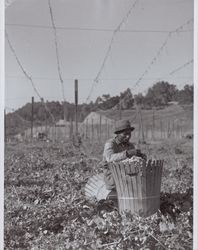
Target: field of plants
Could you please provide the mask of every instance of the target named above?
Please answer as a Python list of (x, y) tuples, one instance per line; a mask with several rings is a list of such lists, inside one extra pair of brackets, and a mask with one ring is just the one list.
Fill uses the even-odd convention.
[(178, 140), (172, 139), (149, 142), (140, 146), (143, 152), (147, 154), (148, 158), (157, 159), (164, 159), (164, 164), (161, 191), (161, 201), (160, 210), (149, 218), (144, 218), (126, 213), (119, 215), (117, 205), (110, 201), (91, 202), (85, 199), (84, 187), (89, 177), (102, 171), (101, 159), (104, 144), (96, 142), (92, 145), (87, 142), (79, 148), (70, 143), (35, 142), (31, 143), (5, 144), (5, 214), (4, 237), (5, 249), (46, 249), (50, 250), (59, 249), (109, 249), (122, 250), (133, 249), (137, 250), (168, 249), (181, 249), (185, 250), (192, 249), (193, 235), (192, 227), (193, 223), (193, 143), (192, 139), (183, 138)]

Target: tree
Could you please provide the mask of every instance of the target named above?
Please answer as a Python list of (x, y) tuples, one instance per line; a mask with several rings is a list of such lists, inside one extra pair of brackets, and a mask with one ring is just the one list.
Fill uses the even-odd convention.
[(156, 106), (163, 106), (167, 105), (168, 102), (176, 100), (178, 93), (178, 91), (175, 85), (171, 84), (168, 83), (168, 82), (160, 81), (162, 82), (158, 82), (155, 84), (150, 88), (148, 90), (145, 101), (147, 105)]
[(143, 93), (138, 93), (138, 94), (134, 96), (135, 103), (138, 105), (144, 106), (145, 97), (141, 94)]
[(95, 102), (96, 105), (98, 105), (102, 103), (103, 103), (103, 99), (101, 97), (97, 97), (96, 101)]
[(113, 96), (115, 97), (110, 97), (108, 100), (104, 101), (97, 106), (100, 110), (101, 109), (105, 110), (110, 109), (116, 106), (119, 102), (119, 96)]
[(103, 94), (102, 97), (104, 101), (106, 101), (110, 99), (110, 94)]
[(130, 89), (128, 87), (125, 91), (120, 93), (120, 100), (122, 108), (123, 109), (128, 109), (133, 107), (134, 103), (134, 99)]
[(193, 102), (193, 94), (194, 90), (192, 85), (185, 85), (183, 89), (179, 91), (178, 96), (178, 102), (181, 104), (192, 104)]

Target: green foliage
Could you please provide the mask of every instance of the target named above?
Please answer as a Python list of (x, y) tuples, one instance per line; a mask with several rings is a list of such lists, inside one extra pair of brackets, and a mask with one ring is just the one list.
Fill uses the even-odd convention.
[(138, 94), (134, 96), (134, 99), (137, 105), (143, 106), (144, 104), (145, 97), (144, 97), (142, 93), (138, 93)]
[(167, 103), (171, 101), (175, 101), (176, 99), (177, 94), (177, 90), (175, 85), (170, 84), (167, 82), (161, 81), (163, 82), (157, 82), (157, 83), (153, 85), (153, 87), (148, 89), (148, 92), (145, 97), (146, 103), (147, 105), (154, 106), (163, 106), (167, 105)]
[(174, 101), (178, 101), (180, 105), (181, 104), (192, 104), (193, 102), (193, 86), (187, 85), (185, 85), (183, 89), (179, 90), (176, 87), (176, 85), (170, 84), (167, 82), (162, 81), (156, 83), (150, 88), (149, 88), (147, 93), (145, 96), (140, 93), (136, 95), (135, 94), (135, 99), (136, 103), (142, 106), (143, 108), (160, 107), (162, 108), (168, 104), (168, 102)]
[(189, 104), (193, 103), (193, 86), (191, 85), (185, 85), (183, 89), (178, 92), (178, 94), (177, 98), (180, 104)]
[(134, 99), (130, 89), (128, 88), (122, 93), (121, 91), (120, 96), (122, 109), (129, 109), (133, 107), (134, 103)]
[[(167, 144), (150, 146), (157, 155), (165, 160), (162, 183), (161, 204), (159, 212), (147, 218), (142, 218), (136, 215), (131, 215), (127, 213), (119, 214), (118, 209), (111, 201), (103, 201), (92, 203), (85, 199), (83, 189), (89, 177), (102, 171), (102, 165), (98, 165), (100, 159), (94, 158), (85, 152), (79, 151), (71, 144), (52, 144), (46, 143), (6, 145), (5, 164), (5, 224), (4, 249), (85, 249), (102, 249), (125, 250), (129, 249), (142, 250), (154, 249), (158, 250), (167, 249), (192, 249), (192, 223), (193, 219), (192, 200), (192, 166), (188, 164), (193, 155), (188, 155), (187, 146), (183, 141), (182, 154), (174, 154), (175, 144)], [(101, 151), (102, 145), (92, 145), (92, 152), (95, 146), (97, 153)], [(182, 144), (178, 142), (177, 147)], [(172, 155), (168, 155), (169, 150)]]
[(97, 104), (96, 102), (96, 107), (99, 109), (106, 110), (110, 109), (116, 106), (119, 102), (119, 97), (117, 96), (113, 97), (109, 97), (109, 99), (105, 99), (107, 100), (101, 102), (101, 101)]

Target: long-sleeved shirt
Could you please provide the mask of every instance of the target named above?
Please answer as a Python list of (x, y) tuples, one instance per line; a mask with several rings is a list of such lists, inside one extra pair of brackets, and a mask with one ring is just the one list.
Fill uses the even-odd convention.
[(104, 147), (103, 157), (103, 161), (106, 162), (121, 161), (127, 158), (127, 153), (126, 151), (130, 149), (135, 149), (135, 146), (131, 143), (130, 142), (126, 143), (119, 143), (117, 138), (116, 137), (107, 141)]

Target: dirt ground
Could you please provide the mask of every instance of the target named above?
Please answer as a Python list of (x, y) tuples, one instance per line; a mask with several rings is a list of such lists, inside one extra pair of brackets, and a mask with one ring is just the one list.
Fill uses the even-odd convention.
[(159, 212), (148, 218), (142, 218), (136, 215), (124, 214), (120, 215), (117, 208), (111, 201), (91, 202), (85, 199), (84, 187), (89, 177), (102, 171), (102, 167), (100, 163), (102, 159), (103, 144), (95, 142), (93, 146), (88, 142), (84, 142), (80, 149), (70, 143), (54, 144), (50, 142), (42, 142), (11, 144), (5, 145), (5, 222), (4, 226), (5, 238), (5, 249), (133, 249), (143, 250), (162, 249), (192, 249), (193, 231), (193, 139), (173, 140), (153, 141), (139, 146), (149, 159), (164, 159), (161, 189), (161, 203)]

